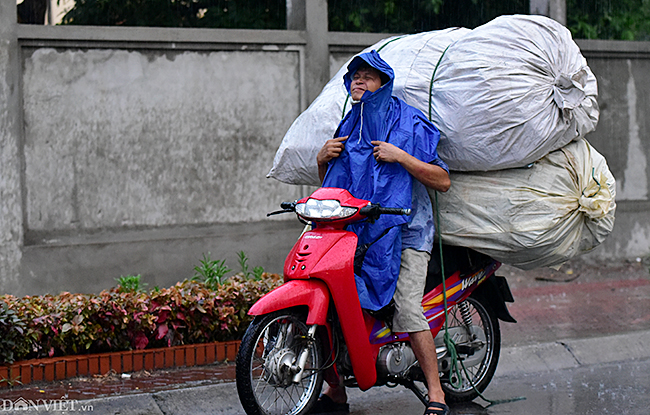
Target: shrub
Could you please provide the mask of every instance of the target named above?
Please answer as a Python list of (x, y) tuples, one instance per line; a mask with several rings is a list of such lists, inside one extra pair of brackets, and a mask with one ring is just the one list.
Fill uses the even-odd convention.
[(156, 288), (150, 292), (141, 292), (139, 279), (127, 289), (124, 285), (96, 294), (73, 294), (65, 292), (58, 295), (30, 296), (19, 298), (8, 295), (0, 296), (0, 363), (9, 363), (15, 360), (76, 354), (107, 352), (241, 339), (251, 319), (246, 313), (251, 305), (267, 292), (281, 284), (282, 279), (278, 274), (261, 273), (259, 279), (249, 279), (241, 272), (216, 285), (194, 280), (187, 280), (165, 289)]
[(0, 363), (6, 362), (11, 363), (16, 360), (16, 356), (26, 353), (24, 342), (22, 341), (24, 330), (24, 324), (19, 318), (14, 310), (10, 309), (6, 303), (0, 301)]
[(219, 260), (211, 260), (209, 252), (207, 255), (203, 253), (203, 258), (200, 262), (200, 265), (194, 268), (195, 274), (192, 280), (201, 281), (207, 285), (210, 289), (216, 289), (221, 285), (227, 273), (231, 271), (230, 269), (225, 266), (225, 260), (217, 261)]
[(126, 276), (122, 276), (116, 280), (118, 283), (118, 288), (117, 286), (119, 292), (134, 292), (141, 291), (147, 284), (141, 282), (141, 275), (134, 276), (132, 275), (128, 275)]

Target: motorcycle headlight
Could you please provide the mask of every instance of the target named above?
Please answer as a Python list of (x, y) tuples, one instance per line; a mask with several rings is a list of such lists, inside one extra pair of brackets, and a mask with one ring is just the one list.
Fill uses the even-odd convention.
[(296, 204), (295, 212), (305, 219), (312, 220), (334, 220), (346, 218), (352, 216), (357, 212), (358, 208), (346, 207), (342, 206), (338, 200), (324, 200), (308, 199), (308, 202)]

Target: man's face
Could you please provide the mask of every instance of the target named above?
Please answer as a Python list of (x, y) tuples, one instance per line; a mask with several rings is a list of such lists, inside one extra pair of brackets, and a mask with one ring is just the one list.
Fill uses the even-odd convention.
[(373, 68), (361, 68), (353, 75), (350, 90), (351, 98), (355, 101), (359, 101), (363, 95), (365, 91), (375, 92), (377, 90), (381, 87), (381, 80), (379, 71)]

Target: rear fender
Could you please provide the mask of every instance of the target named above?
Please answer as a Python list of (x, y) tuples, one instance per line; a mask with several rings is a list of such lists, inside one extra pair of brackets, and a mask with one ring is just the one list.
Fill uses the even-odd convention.
[(312, 279), (307, 280), (292, 280), (273, 290), (265, 295), (252, 306), (247, 314), (256, 316), (270, 313), (276, 311), (299, 306), (307, 306), (309, 310), (306, 325), (325, 325), (329, 304), (330, 294), (326, 284), (320, 280)]
[(514, 302), (514, 300), (506, 279), (503, 277), (493, 275), (480, 285), (477, 288), (472, 294), (473, 297), (486, 301), (492, 308), (501, 321), (515, 323), (517, 322), (509, 312), (506, 302)]

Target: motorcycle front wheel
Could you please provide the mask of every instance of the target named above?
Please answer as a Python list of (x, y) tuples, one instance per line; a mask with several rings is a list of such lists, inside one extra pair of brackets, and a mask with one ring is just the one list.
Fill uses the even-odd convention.
[[(457, 345), (458, 363), (459, 372), (454, 373), (446, 372), (441, 379), (441, 383), (447, 402), (464, 402), (473, 400), (486, 388), (493, 377), (498, 363), (500, 351), (500, 331), (498, 319), (489, 304), (485, 304), (470, 296), (461, 307), (460, 303), (450, 310), (448, 317), (448, 324), (450, 331), (457, 334), (457, 338), (453, 339)], [(470, 321), (470, 334), (465, 328)]]
[[(323, 375), (319, 369), (322, 364), (323, 356), (322, 347), (318, 337), (308, 340), (308, 328), (305, 322), (306, 318), (296, 310), (284, 310), (266, 315), (256, 317), (247, 330), (242, 341), (236, 360), (236, 384), (242, 406), (248, 415), (303, 415), (308, 413), (318, 398), (322, 387)], [(307, 360), (299, 380), (295, 379), (297, 371), (296, 367), (298, 358), (305, 348), (307, 352)]]

